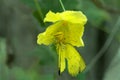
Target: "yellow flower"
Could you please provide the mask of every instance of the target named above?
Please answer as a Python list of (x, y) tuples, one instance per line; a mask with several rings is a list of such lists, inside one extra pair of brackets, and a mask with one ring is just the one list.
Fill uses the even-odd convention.
[(85, 65), (84, 61), (80, 55), (75, 49), (74, 46), (78, 47), (83, 46), (84, 46), (84, 44), (82, 38), (84, 30), (84, 26), (87, 21), (87, 18), (86, 17), (82, 12), (78, 11), (67, 11), (60, 13), (54, 13), (51, 11), (49, 11), (46, 16), (44, 20), (44, 22), (53, 22), (53, 24), (48, 27), (45, 32), (39, 34), (38, 37), (37, 42), (38, 44), (42, 44), (47, 45), (54, 44), (56, 45), (56, 49), (58, 53), (59, 58), (58, 62), (59, 60), (59, 66), (58, 64), (60, 71), (61, 74), (64, 70), (66, 66), (66, 61), (67, 59), (68, 71), (72, 76), (76, 76), (79, 72), (81, 72), (85, 69), (86, 65)]

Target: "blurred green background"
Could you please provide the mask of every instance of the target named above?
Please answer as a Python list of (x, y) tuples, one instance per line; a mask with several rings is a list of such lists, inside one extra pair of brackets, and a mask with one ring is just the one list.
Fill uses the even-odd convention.
[(54, 11), (55, 12), (59, 12), (63, 11), (58, 0), (0, 0), (0, 80), (120, 80), (120, 46), (120, 0), (62, 0), (66, 10), (74, 10), (81, 11), (87, 16), (88, 20), (87, 24), (85, 26), (85, 30), (83, 38), (85, 45), (85, 47), (77, 48), (77, 49), (81, 54), (83, 57), (85, 61), (87, 66), (86, 70), (82, 73), (78, 74), (78, 76), (74, 77), (70, 76), (66, 69), (61, 75), (58, 75), (58, 66), (57, 61), (58, 57), (55, 51), (53, 46), (51, 46), (37, 45), (36, 40), (39, 33), (44, 31), (47, 27), (48, 24), (43, 24), (43, 19), (46, 13), (50, 10)]

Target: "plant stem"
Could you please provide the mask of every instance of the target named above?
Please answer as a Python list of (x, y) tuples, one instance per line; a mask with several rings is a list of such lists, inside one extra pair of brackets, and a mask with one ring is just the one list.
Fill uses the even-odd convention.
[(39, 5), (38, 0), (34, 0), (37, 10), (39, 14), (43, 21), (43, 15), (41, 9)]
[(59, 0), (61, 6), (63, 10), (64, 12), (65, 10), (65, 8), (61, 0)]
[(95, 64), (100, 58), (103, 54), (104, 55), (106, 50), (107, 50), (111, 43), (116, 33), (119, 29), (120, 25), (120, 16), (119, 16), (117, 21), (114, 27), (111, 32), (111, 33), (108, 37), (108, 38), (105, 43), (101, 49), (95, 57), (96, 58), (93, 58), (91, 62), (90, 61), (90, 65), (89, 63), (86, 69), (85, 72), (86, 74)]

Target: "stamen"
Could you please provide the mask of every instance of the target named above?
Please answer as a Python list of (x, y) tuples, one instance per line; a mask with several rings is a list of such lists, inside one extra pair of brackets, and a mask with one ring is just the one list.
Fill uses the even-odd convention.
[(56, 39), (56, 42), (61, 44), (62, 43), (64, 42), (64, 36), (63, 32), (59, 32), (54, 35)]

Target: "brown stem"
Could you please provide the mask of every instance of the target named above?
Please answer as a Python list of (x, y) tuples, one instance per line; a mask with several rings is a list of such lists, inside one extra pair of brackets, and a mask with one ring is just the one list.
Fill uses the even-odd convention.
[(99, 0), (91, 0), (98, 8), (106, 10), (106, 11), (111, 13), (120, 14), (120, 11), (116, 9), (103, 5)]

